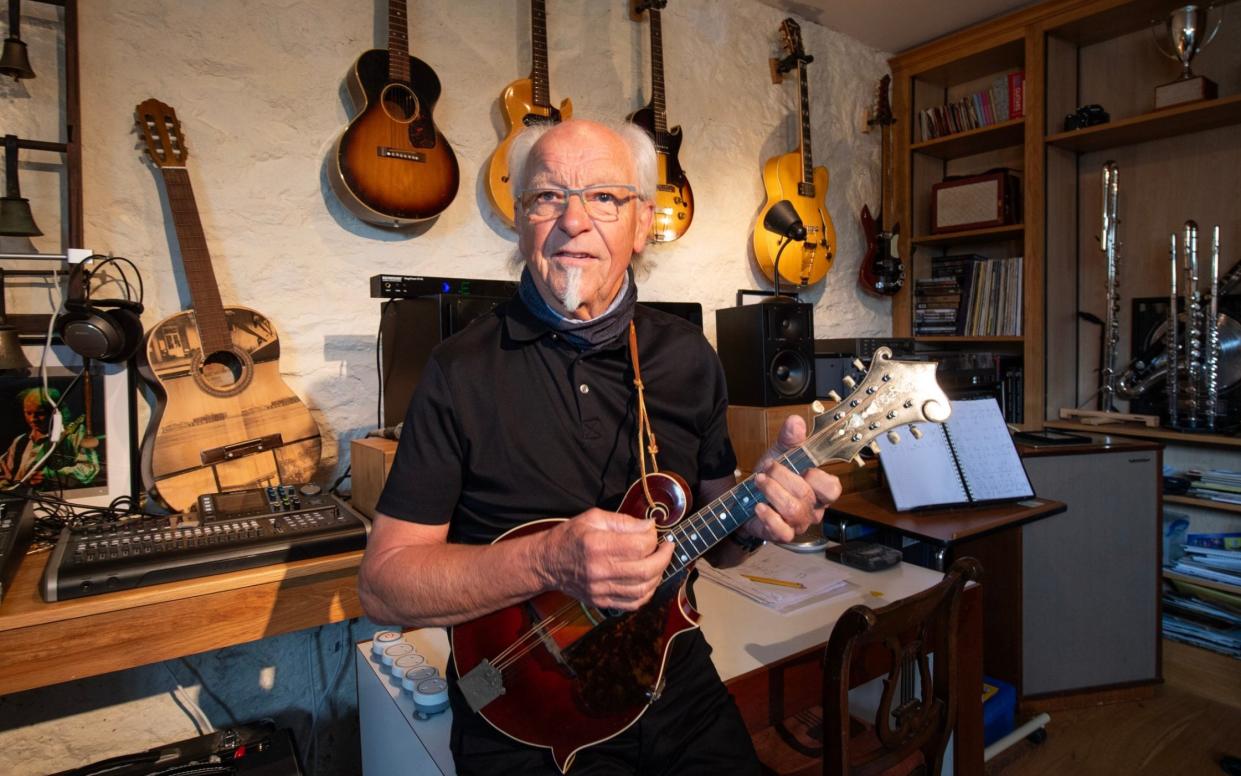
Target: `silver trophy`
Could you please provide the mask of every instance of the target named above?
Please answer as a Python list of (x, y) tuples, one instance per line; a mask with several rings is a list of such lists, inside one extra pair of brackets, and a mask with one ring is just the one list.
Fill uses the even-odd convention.
[[(1162, 26), (1166, 35), (1166, 40), (1161, 39), (1156, 28), (1152, 30), (1157, 47), (1166, 56), (1181, 63), (1182, 73), (1176, 81), (1155, 87), (1155, 109), (1191, 101), (1215, 98), (1217, 94), (1217, 85), (1212, 81), (1202, 76), (1195, 76), (1192, 72), (1190, 63), (1197, 54), (1214, 40), (1222, 23), (1222, 12), (1213, 6), (1188, 5), (1172, 10)], [(1213, 25), (1208, 17), (1214, 17)]]

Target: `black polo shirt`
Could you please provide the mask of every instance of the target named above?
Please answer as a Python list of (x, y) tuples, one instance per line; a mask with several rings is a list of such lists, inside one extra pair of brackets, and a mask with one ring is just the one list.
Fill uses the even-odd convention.
[[(450, 542), (486, 543), (515, 526), (536, 519), (573, 516), (593, 506), (616, 510), (629, 486), (639, 477), (636, 431), (636, 395), (626, 336), (613, 347), (582, 353), (531, 315), (516, 297), (434, 349), (410, 405), (393, 464), (376, 509), (391, 517), (426, 524), (449, 523)], [(726, 388), (720, 361), (699, 329), (684, 320), (638, 304), (634, 315), (647, 410), (658, 442), (660, 469), (677, 473), (690, 484), (696, 503), (699, 482), (732, 475), (737, 462), (726, 431)]]

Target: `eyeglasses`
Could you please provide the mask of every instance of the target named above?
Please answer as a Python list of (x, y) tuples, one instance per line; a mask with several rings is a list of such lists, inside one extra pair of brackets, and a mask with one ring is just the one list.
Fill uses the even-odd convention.
[(541, 188), (522, 191), (520, 198), (523, 212), (530, 221), (543, 221), (559, 218), (568, 207), (569, 198), (574, 195), (580, 198), (587, 213), (592, 219), (602, 222), (610, 222), (618, 220), (621, 207), (639, 197), (636, 186), (625, 184), (597, 184), (578, 189), (566, 188)]

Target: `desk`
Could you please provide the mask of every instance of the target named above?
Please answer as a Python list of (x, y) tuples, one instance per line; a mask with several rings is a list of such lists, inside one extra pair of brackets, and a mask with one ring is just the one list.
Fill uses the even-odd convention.
[(0, 695), (157, 662), (360, 616), (361, 608), (356, 595), (356, 574), (363, 552), (353, 552), (240, 571), (49, 604), (39, 598), (38, 583), (49, 553), (26, 555), (0, 608)]
[[(858, 603), (881, 606), (935, 585), (943, 575), (907, 563), (873, 574), (850, 570), (849, 577), (856, 589), (785, 616), (779, 614), (704, 578), (694, 584), (704, 634), (713, 647), (712, 661), (736, 699), (748, 729), (753, 732), (805, 708), (821, 704), (821, 658), (832, 627), (845, 610)], [(448, 741), (452, 711), (422, 721), (413, 717), (413, 703), (372, 660), (370, 641), (358, 646), (357, 661), (364, 771), (368, 776), (393, 772), (391, 764), (422, 765), (427, 772), (453, 773)], [(954, 740), (956, 774), (982, 774), (983, 736), (981, 702), (981, 587), (972, 584), (964, 593), (959, 635), (960, 655), (958, 723)], [(448, 659), (447, 635), (441, 628), (426, 628), (405, 635), (431, 663), (443, 669)], [(854, 665), (854, 675), (861, 683), (887, 670), (874, 660), (875, 653), (867, 652)]]

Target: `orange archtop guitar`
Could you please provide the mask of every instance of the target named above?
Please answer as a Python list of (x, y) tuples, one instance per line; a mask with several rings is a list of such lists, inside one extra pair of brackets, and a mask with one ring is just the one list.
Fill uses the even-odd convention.
[[(673, 639), (698, 626), (699, 613), (690, 606), (684, 586), (693, 562), (752, 517), (763, 497), (751, 477), (688, 517), (689, 500), (678, 478), (662, 472), (647, 477), (654, 504), (648, 501), (641, 481), (630, 487), (619, 510), (636, 518), (655, 519), (665, 541), (676, 544), (672, 560), (653, 599), (633, 613), (603, 612), (558, 592), (545, 593), (519, 605), (504, 608), (451, 629), (452, 655), (461, 690), (471, 708), (502, 733), (527, 745), (548, 748), (559, 770), (567, 773), (579, 751), (617, 735), (635, 722), (676, 676), (666, 674), (666, 661)], [(935, 381), (936, 363), (892, 360), (889, 348), (878, 348), (866, 376), (847, 400), (815, 417), (814, 430), (802, 446), (786, 453), (781, 462), (800, 473), (830, 460), (851, 458), (885, 431), (895, 443), (895, 427), (918, 422), (943, 422), (950, 413), (949, 401)], [(496, 542), (551, 529), (558, 520), (540, 520), (508, 531)]]
[(184, 133), (172, 107), (150, 98), (137, 106), (135, 116), (147, 155), (162, 175), (192, 302), (192, 309), (168, 317), (149, 330), (140, 355), (139, 369), (158, 399), (141, 446), (141, 469), (145, 488), (174, 511), (187, 511), (201, 494), (285, 483), (311, 482), (321, 457), (321, 434), (312, 414), (281, 378), (278, 363), (280, 344), (273, 324), (256, 310), (222, 305), (186, 165), (188, 155)]
[(502, 93), (500, 99), (503, 106), (506, 125), (506, 136), (490, 157), (485, 185), (488, 198), (497, 215), (510, 227), (514, 224), (515, 205), (509, 178), (508, 150), (516, 134), (525, 127), (537, 124), (556, 124), (571, 117), (573, 103), (566, 98), (557, 109), (551, 103), (548, 64), (547, 27), (545, 0), (531, 0), (532, 40), (532, 68), (530, 77), (511, 82)]
[(801, 288), (820, 282), (832, 266), (837, 244), (834, 226), (828, 214), (826, 200), (829, 178), (827, 168), (813, 165), (809, 93), (806, 65), (814, 59), (804, 52), (799, 25), (791, 17), (782, 22), (780, 32), (787, 56), (776, 63), (775, 68), (781, 74), (795, 68), (798, 72), (800, 117), (800, 145), (798, 150), (768, 159), (764, 165), (763, 176), (767, 199), (757, 218), (753, 234), (753, 248), (758, 265), (768, 280), (775, 281), (775, 263), (783, 238), (761, 227), (768, 212), (780, 200), (788, 200), (795, 208), (807, 231), (806, 240), (789, 245), (780, 257), (780, 275), (784, 282)]

